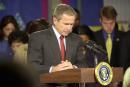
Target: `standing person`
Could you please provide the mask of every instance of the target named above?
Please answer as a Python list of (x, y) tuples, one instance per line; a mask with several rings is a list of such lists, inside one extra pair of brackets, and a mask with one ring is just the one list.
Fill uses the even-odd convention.
[[(48, 73), (60, 71), (69, 69), (73, 69), (77, 67), (81, 67), (86, 65), (86, 63), (85, 59), (82, 55), (81, 49), (80, 48), (83, 44), (83, 43), (79, 36), (72, 33), (72, 28), (76, 17), (76, 13), (71, 6), (64, 4), (60, 4), (54, 9), (53, 16), (53, 24), (51, 28), (43, 31), (36, 32), (32, 34), (31, 34), (29, 42), (28, 55), (29, 61), (33, 64), (40, 74), (43, 73)], [(52, 85), (51, 87), (56, 87)], [(72, 87), (71, 85), (70, 87)]]
[(4, 16), (0, 22), (0, 59), (3, 58), (9, 58), (9, 60), (12, 56), (12, 52), (10, 47), (8, 43), (8, 36), (9, 36), (11, 32), (18, 30), (19, 30), (18, 25), (15, 19), (12, 15), (7, 15), (9, 16)]
[(119, 63), (118, 59), (119, 61), (118, 57), (119, 59), (119, 49), (120, 39), (122, 38), (123, 34), (123, 32), (119, 31), (118, 30), (116, 25), (116, 21), (117, 13), (115, 9), (116, 8), (114, 8), (111, 6), (106, 6), (102, 8), (100, 12), (100, 20), (102, 27), (103, 28), (99, 31), (95, 32), (95, 39), (97, 43), (98, 44), (100, 45), (107, 51), (108, 61), (109, 62), (111, 66), (119, 66), (118, 61)]

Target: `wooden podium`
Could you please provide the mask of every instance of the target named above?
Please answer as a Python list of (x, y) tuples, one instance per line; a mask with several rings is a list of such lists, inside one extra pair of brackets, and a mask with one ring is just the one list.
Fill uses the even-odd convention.
[[(96, 81), (94, 72), (94, 68), (81, 68), (77, 69), (67, 70), (51, 73), (41, 74), (40, 77), (40, 83), (95, 83)], [(119, 82), (123, 80), (123, 68), (119, 67), (114, 67), (112, 68), (113, 72), (113, 77), (112, 82)]]

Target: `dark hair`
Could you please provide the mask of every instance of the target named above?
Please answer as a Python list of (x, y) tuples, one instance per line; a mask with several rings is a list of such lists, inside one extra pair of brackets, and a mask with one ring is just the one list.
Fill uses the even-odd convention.
[(18, 24), (15, 18), (13, 17), (15, 16), (9, 15), (5, 16), (4, 16), (0, 22), (0, 41), (4, 39), (4, 35), (3, 30), (6, 25), (10, 23), (12, 23), (14, 25), (15, 29), (15, 30), (19, 30)]
[(102, 8), (100, 12), (100, 18), (102, 18), (102, 16), (103, 16), (109, 19), (116, 19), (117, 13), (114, 7), (110, 6), (106, 6)]
[(78, 9), (74, 8), (74, 10), (77, 14), (77, 15), (76, 19), (79, 20), (80, 20), (80, 13)]
[(84, 34), (88, 36), (91, 40), (94, 40), (94, 35), (92, 30), (86, 25), (80, 25), (77, 30), (77, 34), (80, 35)]
[(36, 19), (38, 20), (30, 21), (27, 25), (25, 31), (29, 34), (33, 33), (34, 32), (42, 30), (47, 29), (50, 27), (49, 23), (44, 19)]
[(11, 46), (13, 42), (17, 42), (28, 43), (28, 38), (29, 40), (27, 33), (26, 33), (22, 31), (14, 31), (16, 32), (12, 32), (9, 36), (8, 41)]

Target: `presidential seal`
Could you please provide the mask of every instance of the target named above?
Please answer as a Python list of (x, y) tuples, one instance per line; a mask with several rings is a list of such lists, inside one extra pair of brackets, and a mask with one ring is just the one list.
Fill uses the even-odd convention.
[(95, 69), (95, 76), (97, 80), (101, 85), (105, 86), (111, 83), (113, 76), (112, 68), (111, 67), (108, 63), (104, 62), (102, 62), (98, 64)]

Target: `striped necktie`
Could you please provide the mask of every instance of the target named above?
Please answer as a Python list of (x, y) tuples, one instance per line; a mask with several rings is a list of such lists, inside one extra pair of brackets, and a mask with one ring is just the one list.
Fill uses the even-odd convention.
[(65, 59), (65, 49), (64, 40), (64, 36), (61, 35), (60, 38), (60, 42), (61, 54), (61, 58), (63, 62)]

